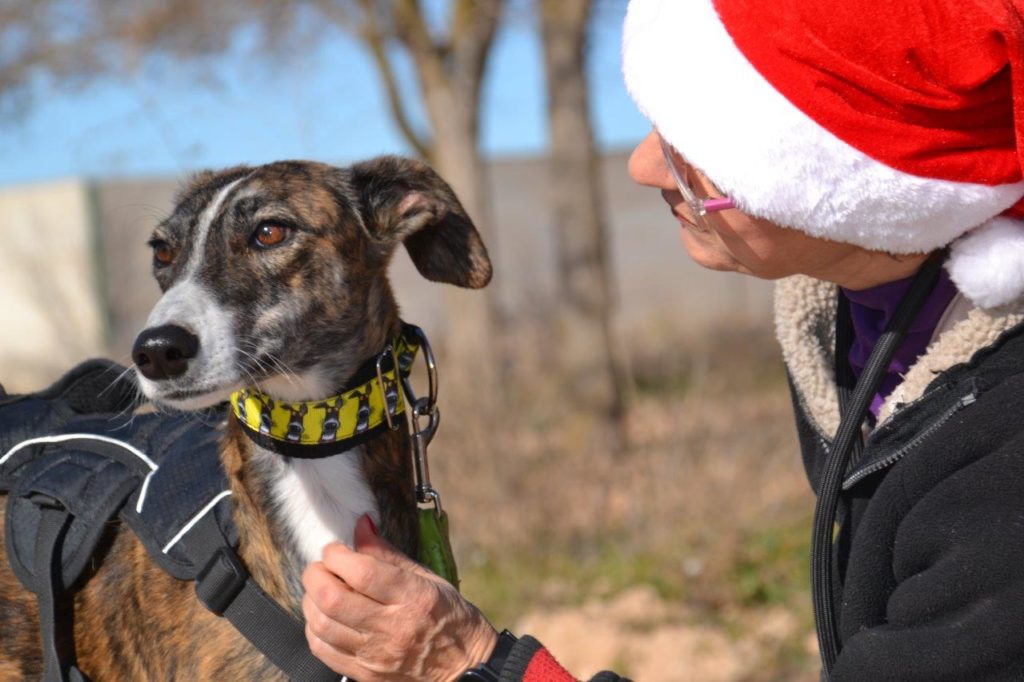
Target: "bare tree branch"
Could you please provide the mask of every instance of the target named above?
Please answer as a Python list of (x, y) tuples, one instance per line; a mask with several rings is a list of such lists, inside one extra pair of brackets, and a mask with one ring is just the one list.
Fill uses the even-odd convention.
[(478, 100), (480, 89), (496, 31), (502, 16), (505, 0), (457, 0), (453, 12), (451, 37), (452, 51), (455, 56), (453, 68), (458, 71), (454, 75), (466, 86), (473, 88), (471, 95), (474, 100)]
[(395, 36), (416, 53), (432, 59), (440, 60), (444, 55), (444, 46), (437, 44), (431, 36), (422, 12), (422, 8), (418, 0), (393, 0), (392, 11), (395, 27)]
[(451, 90), (451, 79), (447, 64), (450, 51), (450, 40), (435, 41), (427, 26), (419, 0), (392, 0), (391, 4), (394, 33), (395, 38), (405, 46), (413, 60), (420, 83), (421, 89), (429, 109), (431, 95), (437, 96)]
[(560, 348), (573, 350), (562, 354), (562, 369), (566, 374), (566, 387), (580, 401), (604, 412), (616, 426), (616, 435), (620, 445), (626, 443), (624, 400), (627, 381), (617, 346), (612, 315), (614, 289), (608, 247), (607, 224), (598, 169), (598, 158), (589, 116), (589, 97), (585, 63), (587, 29), (593, 5), (591, 0), (540, 0), (539, 15), (547, 82), (550, 141), (550, 198), (553, 209), (561, 303)]
[(406, 99), (398, 85), (393, 65), (387, 54), (386, 38), (381, 29), (378, 18), (370, 0), (360, 0), (366, 8), (363, 26), (361, 27), (360, 34), (368, 48), (383, 82), (393, 119), (405, 139), (415, 150), (418, 155), (429, 162), (433, 161), (434, 152), (432, 142), (425, 138), (414, 129), (407, 111)]

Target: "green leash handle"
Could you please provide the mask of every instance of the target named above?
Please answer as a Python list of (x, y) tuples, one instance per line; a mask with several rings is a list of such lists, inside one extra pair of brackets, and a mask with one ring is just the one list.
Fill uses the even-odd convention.
[(448, 517), (446, 512), (440, 509), (432, 507), (420, 507), (418, 511), (419, 521), (419, 562), (452, 584), (455, 588), (459, 590), (459, 581), (457, 568), (450, 542)]
[[(418, 561), (458, 589), (459, 582), (456, 564), (450, 542), (448, 517), (441, 504), (440, 495), (431, 484), (428, 465), (427, 448), (435, 435), (440, 421), (440, 412), (437, 406), (438, 378), (436, 361), (429, 342), (423, 330), (416, 326), (403, 323), (403, 334), (415, 338), (426, 365), (429, 391), (427, 396), (417, 398), (410, 381), (408, 372), (400, 375), (411, 413), (410, 428), (410, 438), (416, 486), (416, 498), (421, 505), (432, 503), (429, 507), (418, 505), (419, 544)], [(395, 358), (396, 366), (401, 364), (399, 358)], [(423, 417), (427, 418), (426, 424), (420, 423)]]

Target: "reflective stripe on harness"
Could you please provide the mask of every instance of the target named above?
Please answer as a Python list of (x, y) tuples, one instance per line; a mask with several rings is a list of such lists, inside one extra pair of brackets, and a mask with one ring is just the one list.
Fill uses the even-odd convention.
[[(303, 625), (256, 584), (236, 553), (237, 533), (232, 520), (232, 499), (219, 458), (220, 426), (210, 425), (215, 415), (136, 415), (119, 420), (105, 414), (83, 412), (83, 396), (107, 389), (110, 375), (121, 372), (109, 363), (93, 362), (73, 370), (53, 388), (32, 396), (8, 396), (0, 404), (0, 494), (6, 494), (5, 535), (6, 557), (19, 581), (38, 597), (45, 682), (87, 682), (76, 664), (71, 622), (73, 586), (84, 571), (110, 522), (119, 517), (136, 534), (152, 559), (174, 578), (194, 580), (198, 599), (212, 612), (228, 619), (241, 634), (292, 680), (316, 682), (340, 679), (309, 652)], [(63, 386), (72, 386), (78, 402), (73, 407), (62, 396)]]
[[(19, 557), (20, 568), (15, 572), (24, 585), (38, 596), (46, 682), (83, 682), (87, 679), (76, 666), (73, 635), (68, 627), (71, 604), (68, 586), (75, 583), (85, 559), (91, 556), (101, 537), (101, 529), (120, 512), (123, 519), (137, 519), (127, 525), (138, 532), (140, 518), (128, 500), (141, 492), (141, 482), (152, 478), (129, 473), (120, 463), (105, 464), (96, 452), (63, 450), (66, 445), (89, 439), (39, 438), (33, 445), (46, 447), (27, 460), (7, 502), (8, 554), (14, 568)], [(254, 582), (222, 528), (225, 519), (231, 519), (230, 490), (217, 492), (197, 513), (190, 517), (160, 550), (164, 556), (174, 547), (194, 566), (195, 591), (201, 603), (214, 614), (227, 618), (250, 643), (293, 680), (317, 682), (340, 678), (310, 653), (303, 626)], [(89, 488), (91, 504), (70, 510), (58, 497), (65, 497), (52, 481), (70, 481), (68, 493)], [(30, 562), (14, 545), (33, 537)], [(30, 506), (37, 510), (35, 528), (29, 528), (26, 520)], [(162, 564), (152, 542), (144, 544), (152, 557)], [(106, 475), (114, 466), (122, 470), (118, 476)], [(111, 484), (101, 488), (94, 484), (101, 479)], [(114, 446), (113, 439), (103, 438), (99, 441)], [(80, 474), (77, 480), (67, 474)]]

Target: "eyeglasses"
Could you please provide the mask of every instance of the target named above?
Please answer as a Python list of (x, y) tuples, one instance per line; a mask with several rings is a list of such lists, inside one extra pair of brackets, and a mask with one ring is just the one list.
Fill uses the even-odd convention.
[(676, 153), (659, 133), (658, 136), (666, 164), (672, 175), (685, 202), (692, 213), (696, 222), (701, 229), (708, 230), (709, 228), (704, 218), (705, 214), (728, 209), (735, 208), (735, 204), (730, 197), (699, 197), (689, 180), (689, 173), (687, 167), (680, 164), (676, 159)]

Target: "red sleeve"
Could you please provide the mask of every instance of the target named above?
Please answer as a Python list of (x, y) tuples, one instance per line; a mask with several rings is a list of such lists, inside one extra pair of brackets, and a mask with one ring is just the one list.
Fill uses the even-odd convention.
[(577, 682), (575, 678), (559, 664), (546, 648), (541, 647), (531, 658), (522, 677), (523, 682)]
[[(527, 635), (518, 640), (507, 657), (500, 673), (500, 682), (579, 682), (576, 678), (561, 666), (547, 649), (531, 636)], [(629, 682), (628, 680), (610, 672), (602, 672), (592, 678), (591, 682)]]

